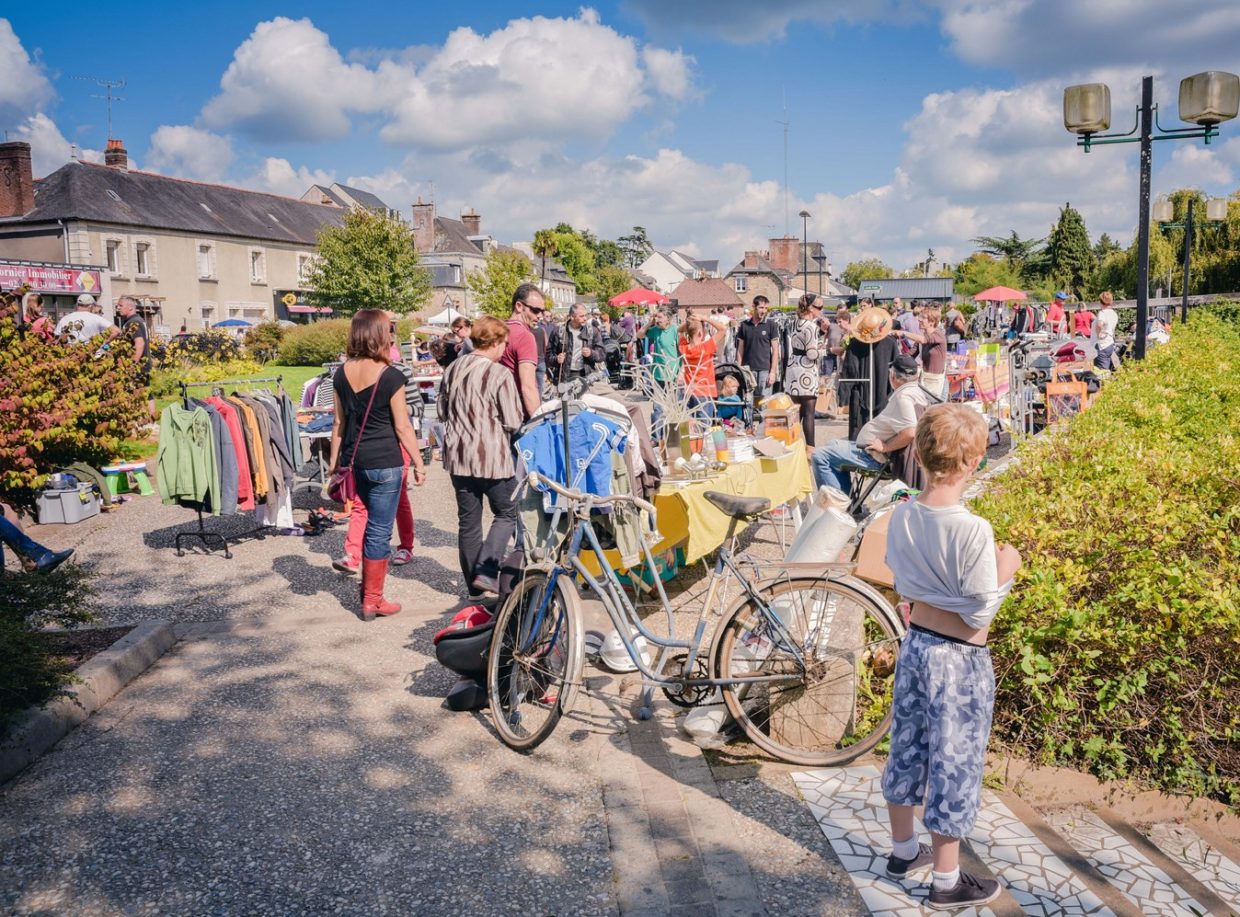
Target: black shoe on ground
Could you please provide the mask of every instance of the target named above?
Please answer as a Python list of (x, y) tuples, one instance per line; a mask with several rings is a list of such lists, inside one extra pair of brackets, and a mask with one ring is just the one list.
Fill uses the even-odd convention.
[(67, 550), (57, 552), (47, 551), (37, 562), (35, 566), (35, 571), (42, 574), (48, 573), (56, 569), (74, 553), (74, 549), (65, 549)]
[(918, 853), (914, 859), (908, 860), (898, 857), (894, 853), (889, 856), (886, 869), (887, 877), (901, 881), (913, 873), (919, 872), (933, 864), (933, 855), (931, 847), (921, 842), (918, 846)]
[(480, 574), (475, 576), (471, 584), (471, 592), (481, 592), (485, 593), (498, 594), (499, 590), (499, 584), (495, 577)]
[(940, 891), (932, 886), (927, 903), (928, 907), (935, 910), (952, 910), (983, 905), (996, 899), (1000, 893), (999, 883), (992, 879), (980, 879), (961, 871), (956, 887), (946, 891)]

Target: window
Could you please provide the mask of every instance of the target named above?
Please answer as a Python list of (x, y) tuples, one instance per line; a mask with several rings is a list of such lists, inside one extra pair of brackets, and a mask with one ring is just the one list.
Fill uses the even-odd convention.
[(150, 243), (140, 242), (135, 244), (135, 271), (138, 276), (150, 276)]
[(734, 288), (736, 293), (744, 293), (747, 289), (747, 279), (746, 275), (740, 274), (734, 275)]
[(114, 275), (118, 275), (122, 273), (121, 260), (121, 244), (120, 240), (110, 239), (105, 241), (107, 267), (109, 272)]
[(265, 258), (263, 250), (259, 249), (250, 249), (249, 254), (249, 262), (251, 283), (258, 284), (262, 284), (266, 282), (265, 268)]
[(199, 279), (215, 279), (215, 246), (211, 243), (200, 243), (197, 248), (197, 259), (198, 273)]
[(297, 254), (298, 282), (304, 286), (309, 282), (309, 278), (313, 264), (313, 255), (302, 253)]

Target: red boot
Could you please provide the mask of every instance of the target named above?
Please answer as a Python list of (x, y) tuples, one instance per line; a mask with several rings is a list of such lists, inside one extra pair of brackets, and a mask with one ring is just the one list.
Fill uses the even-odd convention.
[(383, 596), (384, 582), (387, 574), (389, 559), (373, 560), (362, 557), (361, 597), (362, 603), (362, 618), (366, 621), (373, 621), (376, 615), (390, 616), (401, 611), (401, 604), (386, 602)]

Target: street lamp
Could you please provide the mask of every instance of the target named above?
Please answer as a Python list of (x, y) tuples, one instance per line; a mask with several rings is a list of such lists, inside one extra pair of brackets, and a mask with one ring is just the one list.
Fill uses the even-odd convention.
[(823, 268), (827, 258), (825, 253), (820, 252), (812, 256), (818, 265), (819, 296), (823, 295), (824, 291)]
[(1137, 119), (1133, 129), (1126, 133), (1107, 134), (1111, 120), (1109, 87), (1099, 82), (1068, 87), (1064, 92), (1064, 125), (1067, 130), (1080, 136), (1077, 142), (1088, 154), (1094, 144), (1140, 142), (1139, 220), (1137, 300), (1137, 333), (1134, 355), (1138, 360), (1144, 357), (1146, 346), (1146, 324), (1148, 317), (1150, 194), (1153, 140), (1201, 139), (1208, 145), (1219, 133), (1217, 125), (1236, 117), (1240, 104), (1240, 76), (1220, 71), (1207, 71), (1181, 80), (1179, 96), (1179, 112), (1181, 120), (1200, 126), (1186, 129), (1165, 129), (1157, 122), (1157, 107), (1153, 101), (1153, 76), (1143, 77), (1141, 103), (1136, 109)]
[[(1174, 205), (1168, 197), (1162, 196), (1154, 203), (1152, 212), (1153, 220), (1158, 223), (1163, 230), (1181, 228), (1185, 230), (1183, 246), (1183, 279), (1181, 317), (1182, 323), (1186, 323), (1188, 315), (1188, 304), (1191, 270), (1191, 250), (1193, 235), (1196, 224), (1194, 217), (1195, 197), (1189, 196), (1187, 203), (1186, 218), (1184, 222), (1174, 222)], [(1226, 220), (1228, 212), (1228, 203), (1227, 199), (1211, 198), (1206, 203), (1206, 224), (1215, 225)]]
[(811, 215), (807, 210), (802, 210), (799, 214), (803, 221), (802, 269), (802, 280), (804, 283), (807, 279), (807, 260), (808, 256), (807, 241), (807, 222)]

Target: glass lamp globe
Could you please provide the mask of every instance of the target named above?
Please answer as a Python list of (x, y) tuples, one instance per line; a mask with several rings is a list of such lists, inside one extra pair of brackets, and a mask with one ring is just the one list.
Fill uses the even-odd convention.
[(1154, 202), (1152, 209), (1152, 218), (1155, 223), (1163, 223), (1172, 222), (1174, 218), (1174, 208), (1171, 200), (1165, 197), (1161, 197)]
[(1179, 99), (1180, 118), (1186, 122), (1209, 126), (1235, 118), (1240, 107), (1240, 76), (1222, 71), (1207, 71), (1183, 79), (1180, 84)]
[(1109, 128), (1111, 120), (1111, 104), (1109, 87), (1101, 82), (1071, 86), (1064, 90), (1064, 125), (1067, 130), (1076, 134), (1097, 133), (1105, 131)]
[(1214, 198), (1207, 201), (1206, 207), (1207, 217), (1209, 221), (1223, 221), (1227, 219), (1228, 213), (1228, 200), (1224, 198)]

